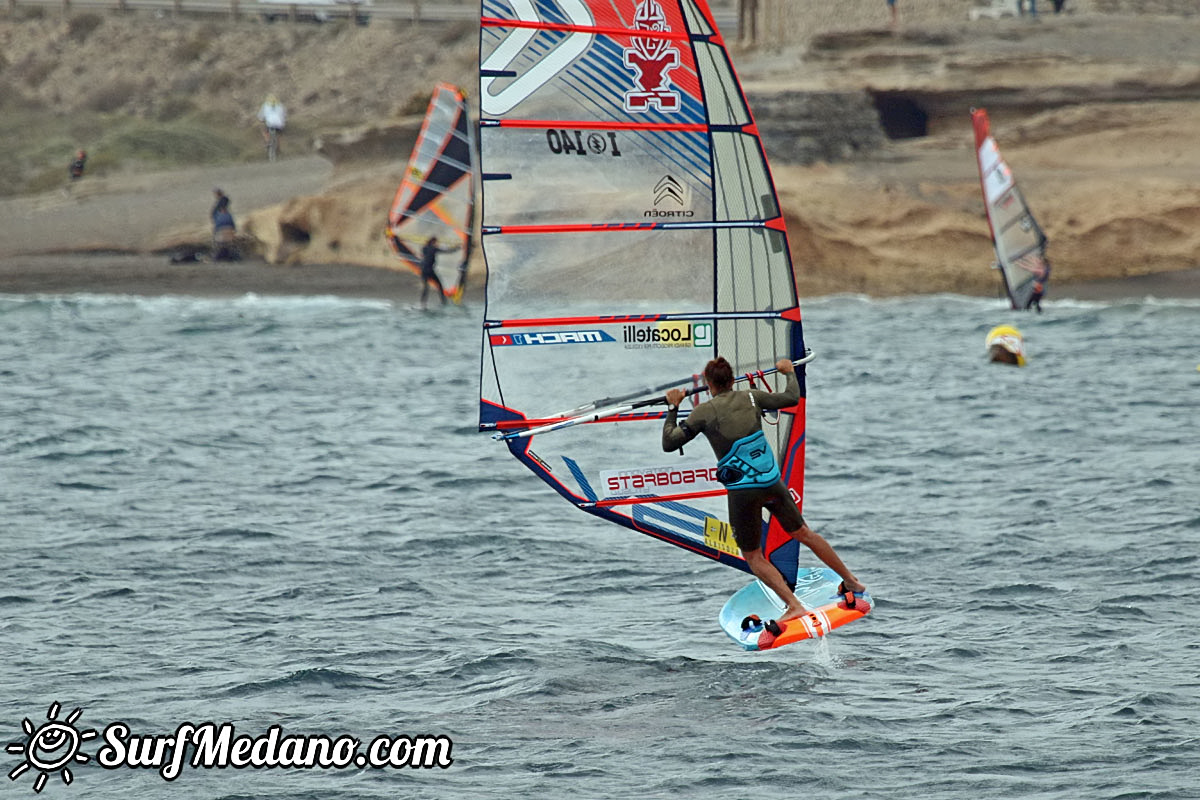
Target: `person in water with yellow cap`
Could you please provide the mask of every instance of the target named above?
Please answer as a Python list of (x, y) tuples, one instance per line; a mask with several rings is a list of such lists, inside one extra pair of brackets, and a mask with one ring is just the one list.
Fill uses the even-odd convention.
[(987, 334), (986, 341), (988, 356), (990, 362), (1009, 364), (1022, 367), (1026, 365), (1026, 357), (1023, 337), (1019, 330), (1012, 326), (1002, 325), (994, 328)]

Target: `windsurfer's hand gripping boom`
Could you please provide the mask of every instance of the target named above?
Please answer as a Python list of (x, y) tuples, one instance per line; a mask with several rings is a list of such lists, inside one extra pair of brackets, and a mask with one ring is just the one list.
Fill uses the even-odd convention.
[[(684, 398), (708, 390), (707, 386), (696, 386), (688, 390), (671, 389), (664, 395), (625, 403), (621, 405), (600, 409), (525, 430), (493, 434), (495, 440), (505, 439), (526, 438), (540, 433), (544, 433), (623, 414), (636, 409), (657, 405), (678, 405)], [(797, 360), (780, 359), (774, 367), (745, 374), (735, 378), (735, 383), (750, 380), (754, 377), (763, 377), (778, 372), (786, 374), (793, 372), (795, 367), (809, 363), (816, 355), (810, 350), (806, 350), (805, 355)], [(672, 382), (676, 385), (693, 380), (690, 378)], [(669, 399), (675, 392), (680, 394), (675, 402)]]

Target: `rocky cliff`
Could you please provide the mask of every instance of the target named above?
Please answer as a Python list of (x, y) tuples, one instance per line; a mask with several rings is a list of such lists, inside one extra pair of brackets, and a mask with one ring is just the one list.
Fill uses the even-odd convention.
[[(1200, 266), (1200, 16), (1193, 0), (1068, 2), (1068, 13), (1038, 17), (968, 17), (967, 11), (1001, 7), (991, 3), (900, 3), (901, 24), (889, 30), (880, 7), (855, 5), (838, 16), (828, 3), (796, 0), (791, 14), (762, 42), (733, 46), (733, 56), (759, 124), (784, 204), (802, 291), (856, 290), (880, 294), (926, 291), (995, 292), (990, 243), (980, 201), (968, 112), (972, 106), (989, 109), (997, 139), (1050, 239), (1057, 282), (1161, 272)], [(411, 115), (436, 78), (471, 82), (474, 33), (459, 26), (350, 26), (318, 32), (279, 26), (246, 31), (175, 19), (140, 28), (161, 48), (141, 57), (153, 67), (111, 114), (155, 114), (192, 86), (192, 102), (229, 114), (240, 126), (268, 86), (294, 98), (297, 127), (336, 168), (320, 194), (297, 196), (247, 214), (245, 228), (259, 240), (265, 257), (280, 263), (342, 262), (395, 267), (381, 236), (383, 220), (420, 117)], [(129, 56), (107, 40), (129, 41), (124, 18), (108, 18), (81, 44), (71, 47), (67, 23), (44, 20), (0, 24), (5, 53), (0, 81), (18, 82), (23, 104), (56, 103), (84, 109), (90, 100), (71, 75), (109, 76), (131, 69)], [(175, 240), (208, 235), (202, 218), (189, 234), (173, 226)], [(254, 63), (262, 72), (235, 77)], [(804, 35), (782, 38), (793, 27)]]

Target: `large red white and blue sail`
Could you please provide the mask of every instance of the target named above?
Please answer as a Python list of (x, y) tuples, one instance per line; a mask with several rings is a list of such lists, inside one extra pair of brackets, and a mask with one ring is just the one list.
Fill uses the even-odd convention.
[[(488, 270), (479, 427), (504, 439), (515, 456), (571, 503), (592, 514), (743, 570), (747, 569), (728, 530), (724, 487), (715, 480), (715, 458), (705, 441), (691, 443), (682, 456), (661, 450), (664, 389), (692, 384), (706, 361), (720, 354), (729, 360), (746, 385), (774, 387), (771, 367), (779, 357), (801, 358), (805, 350), (785, 226), (761, 141), (719, 31), (705, 0), (483, 0), (481, 21), (480, 124), (483, 250)], [(803, 498), (805, 399), (764, 426), (796, 499)], [(797, 576), (797, 544), (772, 524), (764, 549), (790, 582)]]
[(1039, 298), (1049, 274), (1049, 268), (1045, 253), (1048, 240), (1032, 214), (990, 130), (990, 122), (985, 109), (971, 109), (975, 143), (982, 192), (996, 255), (996, 265), (1000, 272), (1012, 308), (1022, 310), (1031, 306), (1036, 294)]
[(432, 237), (436, 237), (442, 249), (457, 243), (460, 247), (456, 283), (444, 289), (446, 294), (457, 302), (462, 298), (473, 240), (476, 160), (475, 127), (471, 124), (467, 102), (462, 92), (450, 83), (439, 83), (433, 92), (422, 127), (389, 211), (386, 238), (398, 256), (419, 276), (422, 247)]

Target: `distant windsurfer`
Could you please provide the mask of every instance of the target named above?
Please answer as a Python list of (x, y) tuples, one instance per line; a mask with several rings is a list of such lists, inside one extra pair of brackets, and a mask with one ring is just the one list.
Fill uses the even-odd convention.
[(839, 591), (853, 608), (855, 595), (865, 592), (865, 587), (845, 565), (829, 543), (808, 527), (782, 478), (774, 455), (761, 431), (762, 412), (795, 406), (801, 393), (792, 362), (784, 358), (777, 362), (778, 372), (787, 375), (787, 387), (779, 393), (754, 390), (734, 391), (732, 366), (721, 356), (706, 364), (703, 374), (712, 398), (696, 406), (682, 423), (677, 423), (678, 407), (687, 394), (679, 388), (665, 393), (668, 404), (661, 442), (666, 453), (676, 450), (703, 432), (718, 458), (718, 479), (727, 486), (729, 520), (739, 549), (754, 575), (766, 584), (788, 607), (778, 622), (799, 617), (807, 612), (777, 569), (762, 552), (762, 512), (765, 508), (796, 541), (806, 546), (843, 579)]
[(1042, 313), (1041, 300), (1044, 295), (1046, 283), (1048, 282), (1051, 270), (1051, 266), (1049, 261), (1043, 253), (1040, 259), (1041, 264), (1039, 268), (1035, 273), (1035, 277), (1032, 287), (1033, 291), (1029, 299), (1026, 304), (1025, 309), (1034, 308), (1038, 313)]
[(439, 248), (437, 236), (433, 236), (423, 245), (420, 265), (422, 285), (421, 308), (426, 307), (429, 288), (431, 283), (435, 285), (442, 304), (446, 305), (446, 295), (442, 284), (434, 269), (437, 254), (453, 252), (458, 247), (444, 248)]

